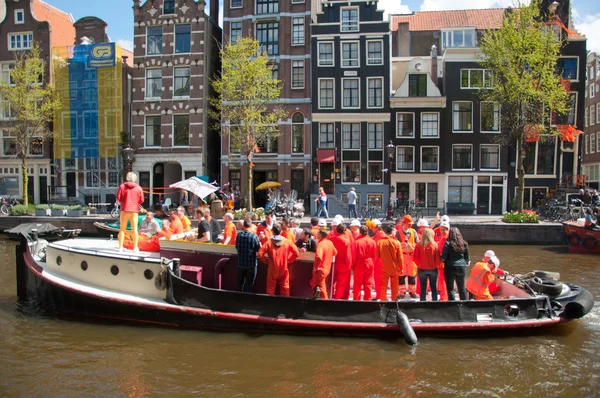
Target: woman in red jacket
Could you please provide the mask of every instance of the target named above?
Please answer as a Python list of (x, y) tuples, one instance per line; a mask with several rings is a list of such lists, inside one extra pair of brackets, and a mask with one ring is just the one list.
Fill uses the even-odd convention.
[(128, 223), (129, 222), (131, 226), (131, 232), (133, 240), (133, 251), (139, 251), (138, 246), (138, 214), (140, 207), (144, 201), (143, 189), (137, 184), (137, 175), (132, 172), (128, 172), (126, 176), (126, 182), (120, 185), (117, 194), (117, 201), (120, 205), (120, 231), (118, 236), (119, 244), (119, 251), (124, 251), (124, 243), (125, 235)]
[(422, 233), (422, 241), (415, 247), (414, 256), (414, 260), (418, 267), (418, 273), (420, 288), (420, 301), (426, 301), (427, 289), (427, 282), (429, 279), (429, 284), (433, 301), (438, 301), (437, 294), (438, 265), (441, 263), (440, 252), (437, 244), (434, 240), (434, 231), (430, 228), (425, 228)]

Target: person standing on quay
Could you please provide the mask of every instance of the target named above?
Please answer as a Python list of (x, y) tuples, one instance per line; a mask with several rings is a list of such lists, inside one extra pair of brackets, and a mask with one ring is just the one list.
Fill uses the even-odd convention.
[(328, 239), (328, 233), (324, 230), (319, 230), (317, 234), (317, 247), (314, 259), (313, 274), (310, 285), (313, 289), (313, 298), (320, 298), (327, 299), (328, 295), (325, 281), (330, 272), (333, 259), (337, 254), (337, 252), (332, 242)]
[(137, 183), (137, 175), (131, 171), (126, 174), (126, 182), (120, 185), (118, 190), (116, 199), (120, 206), (120, 231), (118, 235), (119, 247), (119, 251), (124, 251), (124, 240), (128, 222), (130, 223), (133, 242), (133, 251), (139, 251), (138, 244), (139, 237), (138, 232), (138, 214), (140, 207), (144, 201), (144, 196), (142, 188)]
[(288, 264), (294, 262), (300, 253), (294, 243), (281, 236), (281, 227), (278, 223), (272, 226), (272, 232), (273, 236), (262, 246), (258, 253), (259, 258), (268, 265), (266, 287), (266, 294), (271, 295), (275, 295), (276, 287), (279, 286), (279, 296), (290, 296), (289, 279), (289, 271)]
[(449, 233), (448, 240), (445, 242), (441, 258), (444, 263), (444, 274), (449, 301), (455, 301), (454, 282), (456, 282), (460, 300), (467, 300), (467, 293), (465, 283), (466, 269), (470, 261), (468, 243), (463, 238), (457, 227), (451, 227)]
[(316, 203), (317, 201), (317, 211), (315, 215), (315, 217), (321, 217), (321, 214), (324, 213), (324, 218), (329, 218), (328, 214), (327, 205), (327, 195), (324, 190), (323, 187), (320, 187), (318, 197), (315, 201)]
[(256, 275), (257, 259), (257, 253), (261, 247), (257, 235), (251, 232), (250, 229), (253, 224), (249, 219), (244, 219), (243, 222), (244, 230), (237, 234), (235, 245), (238, 253), (238, 291), (248, 292), (252, 292)]
[(380, 301), (387, 301), (387, 289), (389, 284), (391, 284), (391, 299), (395, 301), (398, 294), (399, 284), (399, 280), (398, 276), (402, 273), (404, 266), (404, 262), (401, 243), (393, 237), (394, 229), (391, 225), (385, 225), (383, 231), (386, 235), (377, 242), (376, 257), (380, 259), (382, 267), (381, 274), (381, 281), (379, 289), (379, 297)]
[(349, 218), (351, 219), (354, 218), (358, 218), (356, 208), (357, 195), (354, 187), (351, 187), (350, 190), (347, 195), (348, 201)]

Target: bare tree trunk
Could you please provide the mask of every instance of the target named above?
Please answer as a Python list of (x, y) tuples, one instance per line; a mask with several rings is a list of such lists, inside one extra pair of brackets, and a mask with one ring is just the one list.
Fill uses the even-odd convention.
[(253, 211), (253, 202), (252, 198), (253, 188), (253, 170), (252, 161), (249, 161), (248, 174), (249, 172), (248, 179), (248, 196), (247, 207), (248, 211)]
[(521, 212), (523, 211), (524, 186), (524, 177), (525, 173), (524, 166), (524, 159), (522, 155), (522, 150), (523, 146), (522, 139), (517, 139), (517, 168), (518, 182), (517, 197), (517, 201), (518, 211)]
[(23, 198), (22, 203), (26, 206), (28, 206), (28, 175), (27, 162), (26, 158), (22, 158), (21, 161), (21, 165), (23, 181)]

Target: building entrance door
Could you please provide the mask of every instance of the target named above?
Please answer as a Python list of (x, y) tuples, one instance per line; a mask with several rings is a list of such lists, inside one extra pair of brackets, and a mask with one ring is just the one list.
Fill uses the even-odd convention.
[(477, 186), (477, 214), (489, 214), (490, 206), (490, 186)]

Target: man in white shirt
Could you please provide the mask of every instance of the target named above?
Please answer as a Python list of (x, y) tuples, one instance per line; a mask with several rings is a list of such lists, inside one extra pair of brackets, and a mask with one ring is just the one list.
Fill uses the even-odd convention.
[(146, 212), (146, 218), (142, 222), (139, 229), (139, 233), (150, 237), (158, 233), (161, 229), (159, 223), (154, 218), (154, 212)]
[(348, 201), (349, 218), (351, 219), (356, 218), (354, 219), (358, 218), (356, 210), (356, 205), (357, 195), (354, 187), (351, 187), (350, 190), (347, 195)]

